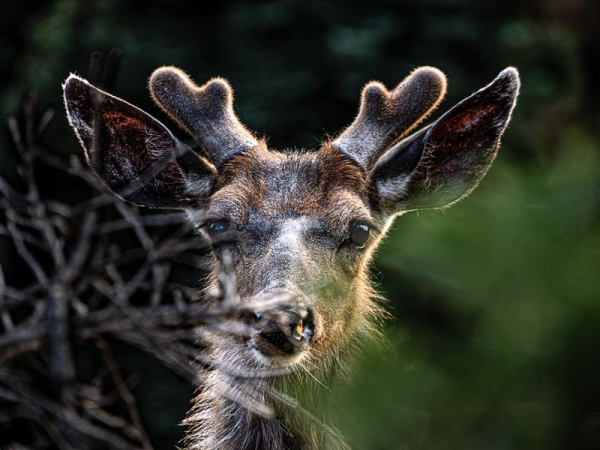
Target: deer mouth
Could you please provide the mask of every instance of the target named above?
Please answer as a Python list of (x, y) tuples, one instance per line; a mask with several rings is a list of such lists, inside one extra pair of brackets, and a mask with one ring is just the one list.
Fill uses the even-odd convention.
[(252, 326), (253, 330), (249, 345), (264, 357), (282, 359), (292, 358), (304, 352), (315, 339), (315, 323), (313, 311), (308, 308), (300, 308), (296, 310), (275, 310), (253, 313), (252, 318), (253, 322)]

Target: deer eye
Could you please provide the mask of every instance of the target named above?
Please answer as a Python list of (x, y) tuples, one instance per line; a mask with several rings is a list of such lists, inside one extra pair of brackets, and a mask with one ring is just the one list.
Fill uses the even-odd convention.
[(365, 244), (369, 237), (369, 227), (365, 224), (354, 224), (351, 229), (350, 234), (349, 241), (353, 244), (358, 248), (364, 248)]
[(212, 220), (208, 222), (207, 226), (208, 234), (211, 236), (217, 236), (224, 233), (228, 231), (229, 227), (226, 221), (224, 220)]

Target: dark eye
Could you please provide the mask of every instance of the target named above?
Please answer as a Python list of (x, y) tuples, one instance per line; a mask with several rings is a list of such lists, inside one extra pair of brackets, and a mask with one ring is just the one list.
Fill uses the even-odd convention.
[(224, 233), (228, 231), (229, 228), (227, 222), (224, 220), (212, 220), (208, 222), (207, 226), (208, 234), (211, 236), (217, 236)]
[(350, 230), (350, 234), (349, 241), (353, 244), (358, 248), (364, 248), (365, 244), (369, 237), (369, 227), (364, 224), (354, 224)]

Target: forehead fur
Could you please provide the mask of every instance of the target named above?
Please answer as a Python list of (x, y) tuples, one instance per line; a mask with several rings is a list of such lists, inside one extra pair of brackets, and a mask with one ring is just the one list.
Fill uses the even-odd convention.
[(242, 208), (260, 209), (265, 215), (295, 215), (316, 214), (330, 212), (334, 204), (347, 209), (358, 199), (366, 201), (368, 189), (364, 172), (336, 149), (326, 144), (317, 152), (301, 151), (280, 152), (268, 149), (265, 144), (261, 144), (228, 162), (220, 173), (217, 180), (217, 192), (214, 200), (224, 199), (237, 204)]

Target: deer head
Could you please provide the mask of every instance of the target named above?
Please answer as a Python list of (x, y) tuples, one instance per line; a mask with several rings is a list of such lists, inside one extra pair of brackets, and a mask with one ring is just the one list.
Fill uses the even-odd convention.
[(417, 69), (391, 91), (377, 81), (365, 85), (357, 118), (344, 132), (315, 151), (277, 151), (269, 148), (264, 140), (257, 140), (239, 121), (232, 109), (232, 90), (224, 79), (214, 79), (199, 88), (180, 70), (167, 66), (154, 72), (148, 85), (155, 102), (198, 143), (198, 153), (178, 140), (162, 123), (134, 106), (71, 75), (63, 86), (68, 117), (84, 148), (87, 162), (109, 189), (129, 202), (156, 208), (177, 208), (187, 211), (203, 237), (212, 244), (215, 266), (211, 284), (215, 287), (226, 254), (237, 282), (239, 302), (251, 306), (242, 320), (249, 331), (243, 335), (223, 334), (214, 337), (214, 358), (231, 361), (250, 370), (301, 366), (309, 363), (323, 374), (335, 373), (350, 350), (372, 334), (380, 312), (368, 280), (368, 265), (373, 251), (396, 216), (415, 209), (445, 207), (465, 197), (477, 186), (496, 156), (501, 137), (511, 117), (520, 86), (516, 69), (506, 68), (490, 84), (466, 98), (429, 125), (413, 133), (414, 128), (441, 102), (446, 90), (446, 77), (437, 69), (426, 67)]

